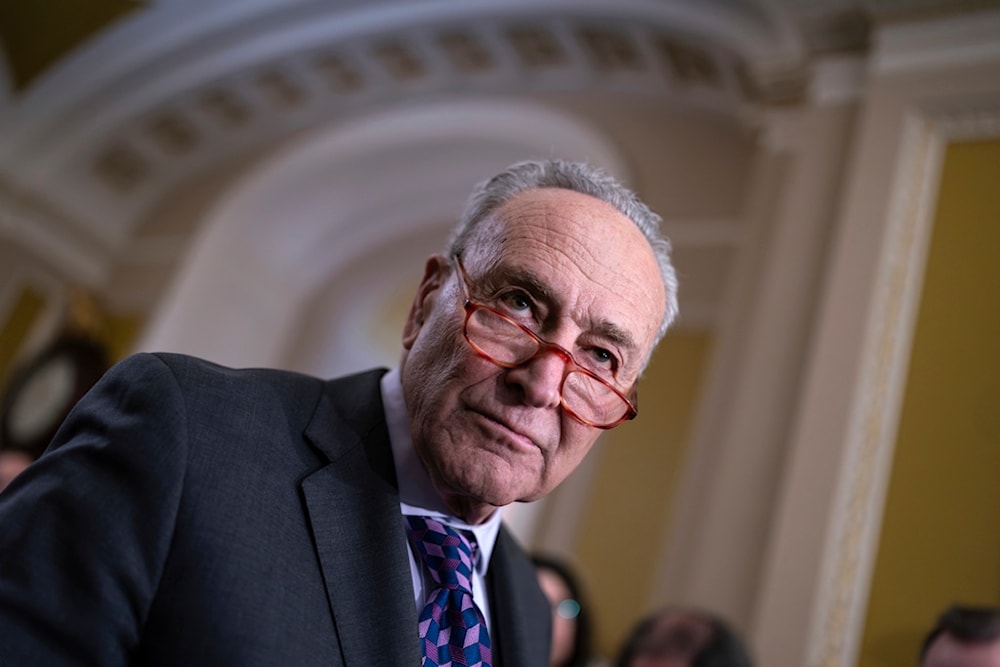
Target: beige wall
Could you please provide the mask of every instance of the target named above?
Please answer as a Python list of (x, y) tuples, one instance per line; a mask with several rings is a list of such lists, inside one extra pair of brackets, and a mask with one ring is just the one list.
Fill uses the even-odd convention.
[(595, 645), (599, 652), (610, 657), (634, 622), (645, 613), (658, 575), (663, 537), (669, 531), (673, 502), (690, 437), (691, 423), (712, 344), (711, 337), (701, 333), (674, 331), (664, 339), (640, 384), (639, 408), (642, 418), (611, 431), (597, 443), (599, 460), (591, 494), (587, 499), (574, 551), (581, 574), (586, 580), (595, 627)]

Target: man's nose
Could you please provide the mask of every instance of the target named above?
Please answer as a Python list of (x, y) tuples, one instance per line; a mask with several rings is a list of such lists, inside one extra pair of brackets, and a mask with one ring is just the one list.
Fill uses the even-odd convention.
[(561, 399), (561, 386), (569, 359), (563, 351), (554, 347), (541, 349), (534, 357), (519, 366), (507, 371), (507, 381), (520, 387), (522, 391), (524, 403), (532, 407), (546, 408), (559, 406)]

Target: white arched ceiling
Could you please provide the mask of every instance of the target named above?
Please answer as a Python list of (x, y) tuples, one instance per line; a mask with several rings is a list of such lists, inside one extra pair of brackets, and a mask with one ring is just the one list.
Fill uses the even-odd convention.
[[(53, 211), (46, 230), (53, 237), (64, 227), (80, 236), (87, 282), (96, 286), (108, 280), (107, 270), (160, 204), (222, 164), (246, 160), (249, 153), (268, 150), (294, 133), (430, 94), (519, 95), (581, 90), (594, 96), (621, 95), (656, 98), (666, 104), (705, 105), (737, 112), (756, 95), (745, 76), (763, 63), (801, 58), (799, 40), (766, 0), (730, 0), (712, 3), (684, 0), (474, 0), (458, 3), (439, 0), (344, 0), (335, 3), (310, 0), (207, 0), (198, 3), (198, 21), (191, 21), (191, 0), (169, 0), (149, 4), (108, 25), (15, 98), (0, 101), (0, 187), (38, 198)], [(43, 251), (54, 243), (37, 237), (30, 243)]]
[(414, 289), (425, 254), (441, 247), (448, 226), (456, 219), (472, 186), (512, 162), (527, 157), (557, 156), (594, 162), (627, 181), (630, 174), (612, 142), (572, 117), (531, 103), (483, 99), (439, 102), (398, 107), (305, 135), (263, 160), (216, 202), (141, 341), (139, 349), (182, 351), (230, 365), (276, 365), (326, 373), (341, 372), (343, 363), (359, 366), (393, 362), (399, 349), (385, 350), (361, 333), (382, 310), (386, 299), (397, 301), (400, 283)]
[[(671, 160), (679, 144), (696, 143), (687, 131), (693, 118), (700, 124), (710, 115), (752, 130), (767, 89), (752, 75), (762, 64), (801, 56), (787, 21), (764, 0), (614, 0), (471, 0), (459, 4), (437, 0), (345, 0), (334, 3), (311, 0), (206, 0), (198, 5), (198, 22), (190, 20), (190, 0), (169, 0), (147, 5), (108, 25), (15, 98), (0, 101), (0, 242), (10, 239), (69, 283), (85, 285), (116, 310), (146, 321), (160, 306), (165, 286), (205, 214), (200, 206), (239, 173), (306, 133), (356, 126), (388, 109), (436, 100), (507, 98), (544, 103), (602, 129), (628, 160), (636, 185), (682, 236), (677, 215), (702, 239), (709, 227), (737, 228), (734, 208), (686, 206), (694, 198), (704, 203), (702, 188), (695, 187), (677, 197), (658, 182), (680, 172), (676, 185), (694, 180), (690, 161)], [(735, 242), (709, 248), (716, 260), (709, 269), (701, 256), (693, 283), (709, 279), (701, 293), (716, 295)], [(501, 141), (477, 131), (474, 137), (434, 143), (440, 153), (449, 144), (461, 155), (492, 153)], [(259, 298), (283, 301), (309, 278), (272, 280)], [(698, 305), (688, 298), (684, 324), (712, 324), (715, 302)], [(286, 185), (300, 193), (320, 191), (315, 170)], [(259, 203), (251, 218), (277, 218), (278, 197)], [(320, 162), (329, 174), (364, 175), (359, 159), (347, 170)], [(340, 252), (317, 242), (317, 228), (299, 233), (300, 244)], [(720, 161), (717, 137), (693, 152)], [(452, 172), (467, 182), (474, 171), (462, 158)], [(352, 194), (375, 182), (365, 176), (360, 184), (336, 180)], [(389, 220), (395, 215), (387, 203), (365, 215)], [(407, 218), (418, 218), (413, 196), (400, 200)], [(405, 179), (446, 180), (416, 168)], [(274, 249), (295, 256), (294, 243), (283, 237)], [(520, 148), (540, 146), (530, 137), (510, 139)], [(300, 262), (302, 271), (324, 270), (324, 262)], [(398, 152), (423, 151), (427, 144), (411, 141)], [(319, 201), (311, 196), (298, 203), (296, 215), (308, 216), (305, 203)], [(273, 340), (275, 323), (261, 322), (262, 333)], [(385, 170), (373, 147), (366, 160)], [(243, 270), (255, 267), (250, 252)], [(458, 195), (441, 192), (441, 202)]]

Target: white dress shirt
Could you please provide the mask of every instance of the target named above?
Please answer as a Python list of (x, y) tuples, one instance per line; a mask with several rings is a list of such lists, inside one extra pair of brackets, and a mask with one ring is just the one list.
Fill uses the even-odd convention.
[[(488, 594), (485, 583), (485, 576), (501, 523), (501, 508), (497, 509), (486, 522), (478, 525), (470, 525), (452, 515), (435, 489), (414, 448), (398, 369), (393, 369), (384, 375), (381, 381), (381, 389), (399, 489), (401, 513), (401, 530), (406, 530), (405, 515), (430, 516), (454, 529), (471, 532), (474, 536), (477, 544), (472, 582), (474, 600), (492, 632)], [(422, 610), (433, 587), (433, 582), (408, 540), (411, 574), (418, 613)]]

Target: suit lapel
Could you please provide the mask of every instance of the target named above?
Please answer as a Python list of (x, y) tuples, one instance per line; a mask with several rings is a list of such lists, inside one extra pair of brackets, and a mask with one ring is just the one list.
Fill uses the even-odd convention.
[(551, 614), (548, 602), (539, 588), (534, 566), (505, 528), (501, 527), (491, 560), (487, 578), (489, 588), (495, 636), (491, 636), (495, 650), (494, 667), (548, 667), (551, 629)]
[(345, 666), (352, 667), (377, 664), (394, 665), (419, 665), (420, 654), (416, 631), (417, 623), (404, 529), (402, 525), (392, 456), (378, 384), (381, 373), (376, 372), (330, 382), (305, 435), (331, 462), (302, 481), (302, 488)]

